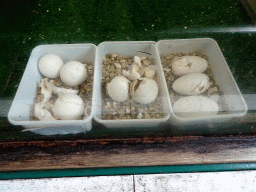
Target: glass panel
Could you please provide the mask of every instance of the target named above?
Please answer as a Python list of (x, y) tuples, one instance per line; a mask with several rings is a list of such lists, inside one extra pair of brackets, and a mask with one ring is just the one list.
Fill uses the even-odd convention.
[[(255, 8), (251, 1), (222, 0), (212, 1), (169, 1), (165, 0), (155, 1), (151, 0), (145, 1), (86, 1), (74, 0), (65, 2), (61, 1), (46, 1), (40, 0), (29, 3), (12, 0), (1, 7), (1, 25), (0, 40), (2, 47), (1, 51), (0, 80), (0, 141), (51, 139), (52, 138), (101, 138), (106, 137), (113, 138), (151, 136), (196, 135), (250, 134), (255, 132), (255, 113), (256, 107), (255, 88), (256, 82), (255, 77), (256, 71), (255, 62), (256, 48)], [(34, 103), (42, 76), (37, 67), (39, 59), (44, 55), (50, 53), (60, 55), (64, 63), (74, 60), (87, 64), (88, 75), (95, 72), (94, 81), (94, 99), (86, 100), (86, 113), (78, 120), (60, 121), (54, 121), (55, 130), (50, 122), (30, 121), (30, 110)], [(187, 98), (191, 95), (182, 94), (173, 87), (174, 81), (180, 77), (175, 76), (173, 66), (175, 59), (186, 61), (180, 56), (198, 56), (206, 59), (209, 65), (205, 73), (211, 80), (201, 79), (194, 89), (190, 84), (191, 79), (185, 81), (177, 89), (195, 90), (204, 96), (217, 102), (217, 109), (210, 103), (206, 108), (210, 115), (203, 111), (203, 116), (191, 117), (189, 113), (189, 117), (183, 118), (175, 110), (174, 103), (181, 98)], [(114, 101), (106, 91), (107, 85), (117, 75), (125, 75), (128, 83), (125, 92), (126, 101)], [(157, 97), (148, 93), (147, 88), (140, 93), (135, 93), (147, 77), (145, 69), (154, 74), (148, 85), (157, 84), (158, 92)], [(135, 56), (139, 57), (141, 61), (148, 56), (152, 65), (152, 71), (143, 61), (141, 69), (131, 64), (135, 63)], [(185, 107), (182, 112), (199, 107), (186, 107), (192, 104), (205, 103), (210, 100), (196, 102), (192, 99), (189, 103), (182, 103)], [(46, 129), (32, 132), (24, 130), (20, 123), (28, 128), (35, 127), (49, 127)], [(79, 88), (79, 95), (85, 96), (88, 86), (92, 86), (92, 77), (90, 77), (91, 82), (83, 88), (83, 94)], [(12, 103), (14, 107), (10, 114), (10, 124), (7, 117)], [(127, 57), (125, 66), (121, 68), (123, 56)], [(135, 101), (138, 95), (144, 95), (144, 99)], [(17, 103), (13, 102), (15, 94), (18, 99)], [(68, 131), (70, 126), (74, 126), (72, 132)], [(146, 98), (150, 100), (149, 104), (145, 102)], [(132, 74), (132, 67), (137, 72)], [(78, 133), (85, 129), (86, 133)], [(20, 93), (16, 94), (19, 86)], [(216, 110), (219, 114), (214, 117)], [(35, 133), (45, 134), (48, 136), (40, 135)], [(50, 134), (62, 134), (52, 136)], [(108, 58), (109, 62), (104, 63)]]

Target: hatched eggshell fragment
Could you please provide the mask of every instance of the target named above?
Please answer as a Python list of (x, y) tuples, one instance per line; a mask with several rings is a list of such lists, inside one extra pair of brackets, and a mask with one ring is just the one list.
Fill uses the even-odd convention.
[(173, 90), (177, 93), (181, 94), (182, 95), (196, 95), (200, 94), (204, 92), (208, 89), (210, 84), (209, 82), (209, 78), (207, 75), (200, 73), (191, 73), (193, 74), (188, 74), (178, 78), (178, 79), (175, 80), (172, 86)]
[(200, 117), (214, 115), (218, 114), (219, 108), (218, 104), (214, 101), (206, 97), (200, 96), (189, 96), (180, 99), (174, 103), (173, 108), (174, 113), (178, 116), (183, 118)]
[(52, 84), (52, 82), (46, 82), (47, 88), (55, 94), (58, 94), (59, 97), (61, 94), (78, 94), (79, 92), (79, 90), (69, 89), (64, 88), (60, 87), (57, 87)]
[(134, 56), (134, 63), (137, 63), (140, 67), (141, 65), (141, 60), (139, 56)]
[(51, 114), (48, 110), (44, 109), (44, 104), (42, 103), (36, 103), (35, 106), (34, 111), (35, 117), (36, 117), (41, 121), (54, 121), (56, 120)]
[(201, 73), (205, 71), (207, 69), (208, 65), (207, 61), (204, 59), (200, 57), (196, 56), (182, 56), (184, 57), (180, 57), (173, 61), (172, 66), (172, 71), (174, 75), (180, 76), (192, 73)]
[(146, 66), (144, 72), (144, 76), (148, 78), (153, 78), (155, 75), (156, 71), (156, 67), (155, 66), (151, 66), (151, 65), (147, 67)]
[(107, 84), (107, 91), (110, 97), (114, 100), (120, 102), (122, 102), (128, 99), (129, 85), (130, 81), (126, 78), (123, 76), (117, 76), (113, 78), (110, 83)]
[(45, 104), (49, 101), (52, 96), (52, 90), (51, 90), (47, 87), (47, 83), (49, 83), (47, 78), (43, 78), (45, 79), (42, 79), (39, 85), (40, 88), (41, 86), (41, 92), (44, 96), (42, 103)]

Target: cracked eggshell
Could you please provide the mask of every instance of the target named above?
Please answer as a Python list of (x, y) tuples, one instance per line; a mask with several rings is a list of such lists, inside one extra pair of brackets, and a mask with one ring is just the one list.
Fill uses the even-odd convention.
[(63, 83), (64, 83), (68, 86), (77, 86), (81, 84), (86, 80), (87, 76), (87, 70), (85, 66), (81, 63), (77, 61), (71, 61), (63, 65), (63, 66), (60, 71), (60, 77)]
[(44, 109), (44, 107), (45, 107), (43, 103), (36, 103), (34, 109), (34, 113), (35, 117), (36, 117), (41, 121), (56, 121), (56, 120), (47, 109)]
[(219, 108), (218, 104), (214, 101), (206, 97), (200, 96), (189, 96), (180, 99), (175, 102), (173, 106), (173, 110), (176, 115), (183, 118), (200, 117), (208, 116), (217, 114), (219, 110)]
[(156, 67), (152, 65), (153, 66), (149, 65), (151, 66), (145, 67), (144, 71), (144, 75), (142, 75), (148, 78), (153, 78), (155, 75), (156, 71)]
[(52, 54), (48, 54), (44, 56), (39, 60), (38, 65), (39, 70), (45, 77), (50, 78), (55, 78), (59, 76), (60, 75), (60, 71), (63, 65), (63, 61), (62, 60), (59, 56)]
[(62, 94), (78, 94), (79, 92), (79, 90), (69, 89), (64, 88), (60, 87), (57, 87), (52, 84), (52, 82), (46, 82), (46, 83), (48, 90), (49, 90), (54, 93), (59, 95), (60, 96)]
[(141, 77), (139, 73), (137, 71), (133, 70), (128, 71), (124, 70), (122, 70), (122, 74), (130, 80), (132, 81), (138, 79), (142, 78)]
[(140, 67), (141, 65), (141, 60), (139, 56), (134, 56), (134, 63), (137, 63)]
[(45, 79), (42, 79), (39, 85), (40, 88), (41, 86), (41, 94), (43, 94), (44, 98), (43, 96), (43, 100), (42, 103), (44, 104), (48, 102), (52, 96), (52, 90), (51, 90), (47, 87), (47, 83), (49, 83), (47, 78), (43, 78)]
[(118, 102), (122, 102), (128, 99), (129, 95), (129, 87), (130, 81), (126, 78), (123, 76), (117, 76), (113, 78), (110, 83), (107, 84), (107, 91), (110, 97), (114, 100)]
[(193, 74), (188, 74), (178, 78), (178, 79), (175, 80), (172, 86), (173, 90), (177, 93), (181, 94), (182, 95), (196, 95), (200, 94), (204, 92), (208, 89), (210, 84), (209, 82), (209, 78), (207, 75), (200, 73), (191, 73)]
[(75, 120), (79, 119), (82, 115), (84, 111), (85, 106), (83, 101), (81, 97), (77, 95), (73, 94), (62, 94), (64, 95), (60, 95), (60, 96), (56, 101), (54, 106), (52, 110), (53, 110), (54, 115), (61, 120)]
[(196, 56), (182, 56), (184, 57), (180, 57), (173, 61), (172, 66), (172, 71), (174, 75), (180, 76), (192, 73), (201, 73), (205, 71), (207, 69), (208, 65), (207, 61), (204, 59), (200, 57)]
[(142, 104), (148, 104), (154, 101), (156, 98), (158, 94), (158, 85), (155, 80), (147, 78), (143, 78), (142, 80), (136, 80), (133, 84), (131, 88), (131, 95), (134, 101), (135, 101)]

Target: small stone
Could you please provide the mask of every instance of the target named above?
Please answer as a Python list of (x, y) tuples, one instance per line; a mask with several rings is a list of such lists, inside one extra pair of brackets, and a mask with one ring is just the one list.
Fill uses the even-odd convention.
[(137, 118), (140, 119), (143, 117), (142, 113), (138, 113)]
[(107, 108), (110, 108), (111, 106), (110, 102), (107, 102), (106, 105)]
[(124, 70), (126, 66), (126, 63), (122, 63), (121, 66)]
[(170, 68), (172, 68), (172, 62), (171, 62), (166, 65)]
[(131, 110), (128, 108), (126, 108), (125, 111), (126, 114), (130, 114)]
[(164, 72), (168, 72), (167, 73), (171, 71), (171, 68), (163, 68)]
[(119, 60), (120, 60), (124, 57), (121, 55), (117, 55), (116, 59)]
[(145, 119), (150, 119), (151, 118), (150, 114), (146, 113), (145, 114)]
[(119, 115), (121, 116), (119, 117), (124, 117), (125, 116), (125, 112), (124, 111), (120, 111)]
[(154, 107), (150, 107), (149, 110), (152, 111), (156, 109)]
[(115, 77), (115, 73), (110, 73), (110, 76), (109, 76), (111, 79)]
[(217, 87), (212, 87), (214, 88), (209, 88), (208, 90), (208, 94), (211, 94), (218, 91)]
[(114, 116), (118, 114), (115, 110), (112, 114), (113, 116), (114, 114)]
[(111, 72), (115, 71), (115, 68), (112, 64), (109, 68), (109, 69)]
[(116, 58), (117, 56), (117, 54), (113, 54), (112, 53), (111, 58)]
[(122, 68), (122, 66), (118, 63), (114, 63), (115, 67), (118, 68)]

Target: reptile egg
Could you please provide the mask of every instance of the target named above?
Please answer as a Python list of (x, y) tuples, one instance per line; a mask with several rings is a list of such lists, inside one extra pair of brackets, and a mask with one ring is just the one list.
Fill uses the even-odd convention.
[(84, 111), (84, 103), (81, 97), (75, 94), (62, 94), (56, 101), (54, 106), (52, 110), (53, 110), (54, 115), (58, 118), (62, 120), (75, 120), (79, 119), (82, 115)]
[(219, 110), (219, 108), (218, 104), (214, 101), (206, 97), (200, 96), (189, 96), (180, 99), (174, 103), (173, 108), (174, 113), (178, 116), (183, 118), (198, 117), (208, 116), (217, 114)]
[(173, 90), (177, 93), (181, 94), (182, 95), (196, 95), (200, 94), (204, 92), (208, 89), (210, 84), (209, 82), (209, 78), (207, 75), (200, 73), (191, 73), (193, 74), (188, 74), (178, 78), (178, 79), (175, 80), (172, 86)]
[(192, 73), (201, 73), (205, 71), (207, 69), (208, 65), (207, 61), (204, 59), (200, 57), (196, 56), (182, 56), (184, 57), (180, 57), (173, 61), (172, 66), (172, 71), (174, 75), (180, 76)]
[(44, 56), (39, 60), (38, 65), (39, 70), (45, 77), (50, 78), (55, 78), (59, 76), (60, 74), (61, 67), (63, 66), (63, 62), (61, 58), (59, 56), (52, 54), (48, 54)]
[(71, 61), (63, 65), (63, 66), (60, 71), (60, 77), (63, 83), (64, 83), (68, 86), (77, 86), (83, 83), (87, 77), (87, 70), (85, 66), (81, 63), (77, 61)]
[(148, 104), (154, 101), (156, 98), (158, 94), (158, 85), (155, 80), (147, 78), (143, 78), (142, 80), (135, 80), (133, 84), (131, 86), (131, 95), (134, 101), (135, 101), (142, 104)]
[(110, 83), (107, 84), (107, 91), (110, 97), (114, 100), (120, 102), (122, 102), (128, 99), (129, 95), (129, 85), (130, 81), (126, 78), (123, 76), (117, 76), (113, 78)]

